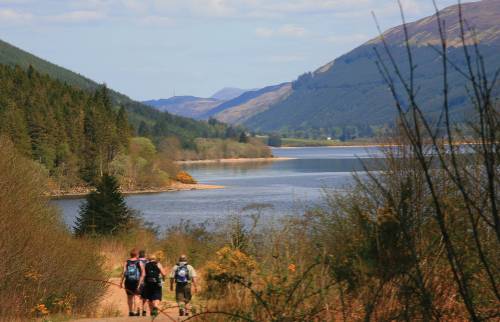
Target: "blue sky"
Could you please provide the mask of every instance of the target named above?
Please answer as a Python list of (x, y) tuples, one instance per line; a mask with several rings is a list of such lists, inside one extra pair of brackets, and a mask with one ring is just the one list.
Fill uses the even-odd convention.
[[(0, 0), (0, 38), (52, 62), (75, 71), (139, 100), (170, 97), (174, 91), (178, 95), (209, 96), (223, 87), (255, 88), (292, 80), (302, 73), (313, 70), (377, 35), (371, 14), (372, 10), (376, 13), (384, 29), (401, 24), (396, 0), (42, 0)], [(409, 21), (432, 14), (434, 9), (431, 0), (402, 0)], [(440, 8), (456, 3), (456, 0), (436, 0)]]

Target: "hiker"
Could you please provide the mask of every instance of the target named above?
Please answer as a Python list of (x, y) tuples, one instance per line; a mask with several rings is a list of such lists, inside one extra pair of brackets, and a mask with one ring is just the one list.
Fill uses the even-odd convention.
[(158, 261), (158, 256), (154, 254), (149, 256), (149, 260), (145, 266), (145, 282), (143, 291), (145, 299), (149, 301), (150, 313), (151, 316), (154, 317), (158, 315), (159, 305), (162, 299), (162, 277), (166, 277), (166, 272), (162, 265)]
[[(130, 257), (124, 264), (122, 277), (120, 285), (125, 288), (127, 296), (127, 300), (129, 309), (129, 316), (140, 316), (139, 309), (137, 305), (137, 301), (139, 296), (140, 289), (140, 285), (143, 283), (145, 274), (144, 275), (145, 269), (144, 264), (140, 262), (137, 251), (135, 248), (130, 251)], [(137, 313), (134, 313), (136, 307), (137, 309)]]
[[(142, 311), (142, 316), (146, 316), (146, 304), (147, 300), (144, 293), (144, 287), (145, 283), (142, 283), (140, 286), (140, 295), (141, 301), (140, 303), (141, 305), (139, 309)], [(139, 253), (139, 260), (144, 266), (147, 264), (148, 260), (146, 257), (146, 251), (144, 250), (140, 250)]]
[(197, 291), (196, 278), (196, 272), (192, 266), (188, 264), (188, 260), (186, 255), (182, 255), (179, 257), (179, 261), (172, 269), (170, 276), (170, 290), (173, 291), (173, 286), (175, 281), (175, 289), (176, 301), (179, 306), (179, 316), (189, 316), (189, 303), (192, 297), (191, 286), (192, 285), (196, 293)]

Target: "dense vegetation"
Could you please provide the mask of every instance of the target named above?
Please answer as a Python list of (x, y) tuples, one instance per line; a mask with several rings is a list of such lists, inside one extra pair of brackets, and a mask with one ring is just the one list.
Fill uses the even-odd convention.
[[(9, 137), (21, 153), (41, 163), (52, 178), (57, 188), (64, 190), (76, 186), (92, 185), (98, 182), (104, 173), (116, 175), (124, 189), (140, 189), (167, 186), (172, 178), (176, 177), (178, 170), (171, 161), (175, 159), (184, 159), (270, 156), (269, 149), (256, 141), (237, 143), (241, 138), (246, 136), (242, 130), (225, 125), (214, 120), (207, 122), (199, 122), (152, 110), (139, 109), (135, 110), (133, 105), (128, 107), (137, 115), (143, 115), (145, 119), (156, 119), (155, 124), (150, 124), (142, 121), (137, 130), (142, 137), (132, 137), (134, 130), (128, 121), (128, 113), (125, 107), (117, 107), (112, 103), (110, 91), (105, 86), (101, 86), (93, 93), (86, 92), (41, 74), (30, 67), (26, 71), (19, 67), (0, 66), (0, 133)], [(198, 137), (215, 138), (202, 140)]]
[[(172, 136), (179, 138), (184, 148), (194, 148), (194, 138), (202, 137), (223, 138), (227, 127), (227, 126), (213, 120), (211, 122), (199, 121), (162, 112), (138, 102), (134, 101), (128, 97), (110, 89), (108, 93), (112, 106), (124, 106), (127, 112), (129, 122), (140, 136), (147, 136), (151, 138), (156, 142), (162, 138)], [(0, 64), (12, 67), (18, 66), (26, 71), (31, 67), (43, 75), (47, 75), (51, 78), (84, 91), (91, 95), (103, 86), (83, 76), (39, 58), (33, 55), (0, 40)]]
[(261, 142), (263, 141), (253, 138), (246, 138), (247, 142), (241, 142), (241, 140), (208, 139), (200, 138), (195, 140), (195, 145), (196, 147), (194, 151), (183, 151), (182, 155), (180, 159), (185, 160), (196, 160), (238, 158), (268, 158), (273, 156), (269, 147)]
[(42, 316), (49, 311), (56, 314), (74, 314), (91, 313), (97, 305), (100, 297), (106, 291), (102, 283), (91, 282), (85, 279), (105, 279), (102, 257), (98, 253), (93, 244), (85, 240), (75, 240), (56, 211), (45, 196), (47, 177), (39, 164), (20, 155), (8, 138), (0, 137), (0, 223), (2, 230), (0, 238), (2, 260), (0, 264), (0, 297), (0, 321), (26, 321), (29, 317)]
[(2, 89), (0, 96), (0, 133), (8, 136), (22, 154), (40, 162), (52, 176), (63, 181), (62, 183), (74, 183), (80, 180), (91, 183), (109, 169), (109, 164), (119, 152), (126, 149), (131, 131), (124, 108), (115, 111), (110, 101), (107, 88), (103, 86), (92, 95), (40, 74), (30, 67), (27, 72), (18, 67), (14, 68), (0, 65), (0, 85)]

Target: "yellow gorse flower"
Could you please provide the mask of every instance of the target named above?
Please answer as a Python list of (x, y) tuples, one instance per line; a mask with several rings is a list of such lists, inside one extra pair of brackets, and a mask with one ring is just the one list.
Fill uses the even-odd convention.
[(25, 273), (24, 277), (31, 280), (35, 281), (39, 280), (42, 275), (35, 271), (32, 271)]
[(34, 307), (33, 312), (38, 314), (45, 315), (49, 314), (50, 313), (48, 309), (45, 305), (46, 304), (39, 304)]

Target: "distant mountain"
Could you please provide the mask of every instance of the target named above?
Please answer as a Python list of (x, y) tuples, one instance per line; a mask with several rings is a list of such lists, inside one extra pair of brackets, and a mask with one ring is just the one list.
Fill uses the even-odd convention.
[(285, 99), (291, 92), (291, 83), (284, 83), (282, 84), (267, 87), (257, 90), (246, 92), (240, 96), (232, 100), (225, 102), (210, 110), (203, 116), (206, 118), (213, 117), (223, 122), (233, 124), (241, 124), (253, 116), (266, 111), (269, 107), (278, 102)]
[(173, 114), (196, 119), (200, 119), (204, 117), (200, 117), (215, 107), (222, 103), (221, 101), (213, 98), (202, 98), (191, 96), (175, 96), (167, 99), (151, 100), (142, 102), (147, 105), (155, 108), (161, 111), (165, 111)]
[(284, 99), (291, 91), (291, 83), (285, 83), (277, 85), (269, 86), (261, 89), (245, 91), (233, 88), (227, 88), (220, 91), (214, 95), (220, 98), (226, 97), (240, 93), (237, 97), (227, 100), (213, 98), (202, 98), (191, 96), (176, 96), (166, 99), (144, 101), (143, 103), (156, 109), (162, 111), (166, 111), (173, 114), (192, 118), (200, 120), (207, 120), (211, 118), (215, 118), (222, 122), (232, 124), (241, 124), (251, 117), (268, 109), (271, 105)]
[[(205, 122), (200, 122), (188, 118), (172, 115), (135, 101), (125, 95), (115, 91), (111, 90), (109, 92), (114, 106), (122, 105), (127, 109), (129, 120), (135, 128), (143, 135), (147, 134), (158, 137), (169, 136), (178, 136), (185, 145), (189, 145), (195, 137), (202, 137), (208, 133), (213, 136), (221, 130)], [(35, 70), (50, 77), (61, 81), (67, 84), (83, 90), (93, 92), (101, 86), (101, 85), (79, 74), (49, 62), (31, 54), (8, 43), (0, 40), (0, 64), (11, 66), (19, 66), (25, 70), (31, 65)]]
[[(392, 98), (377, 69), (374, 47), (383, 53), (381, 41), (379, 36), (311, 73), (306, 73), (293, 82), (290, 92), (262, 112), (243, 121), (245, 125), (256, 130), (269, 131), (285, 131), (325, 133), (329, 136), (337, 136), (348, 127), (359, 135), (370, 135), (373, 127), (392, 123), (396, 115)], [(429, 116), (435, 116), (442, 103), (440, 99), (442, 88), (442, 70), (440, 57), (430, 45), (437, 44), (439, 39), (435, 15), (407, 24), (417, 69), (415, 77), (416, 85), (419, 89), (418, 100), (425, 108)], [(479, 47), (489, 71), (493, 71), (500, 67), (500, 0), (482, 0), (484, 1), (463, 4), (463, 12), (468, 25), (474, 28), (480, 43)], [(441, 18), (446, 21), (446, 29), (450, 46), (449, 57), (458, 66), (464, 67), (463, 51), (459, 36), (458, 6), (452, 6), (440, 11)], [(463, 119), (471, 108), (466, 91), (464, 78), (452, 68), (449, 68), (450, 99), (453, 115), (456, 119)], [(402, 25), (384, 32), (384, 36), (396, 61), (407, 77), (407, 58)], [(383, 59), (387, 62), (387, 56), (383, 55)]]
[(211, 98), (222, 101), (226, 101), (231, 100), (250, 90), (248, 90), (237, 88), (228, 87), (220, 90), (211, 96)]

